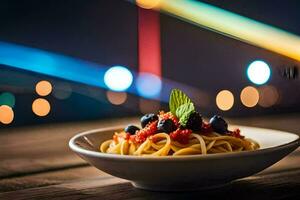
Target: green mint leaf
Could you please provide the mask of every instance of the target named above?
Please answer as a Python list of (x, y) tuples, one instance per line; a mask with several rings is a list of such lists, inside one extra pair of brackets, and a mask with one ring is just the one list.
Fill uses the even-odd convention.
[(176, 115), (179, 119), (180, 118), (187, 113), (189, 113), (195, 111), (195, 107), (194, 107), (193, 103), (186, 103), (180, 106), (176, 109)]
[(183, 126), (186, 126), (187, 123), (190, 115), (195, 112), (195, 108), (193, 104), (194, 103), (186, 103), (180, 106), (176, 109), (176, 115), (179, 119), (179, 123)]
[(170, 95), (169, 103), (169, 107), (172, 114), (177, 116), (176, 113), (177, 108), (184, 104), (191, 103), (191, 101), (189, 97), (180, 90), (178, 89), (173, 89)]

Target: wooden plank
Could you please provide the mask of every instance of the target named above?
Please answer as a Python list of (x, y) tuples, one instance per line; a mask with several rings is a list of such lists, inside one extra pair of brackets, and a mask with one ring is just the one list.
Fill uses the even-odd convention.
[(68, 144), (69, 139), (77, 133), (83, 131), (91, 129), (120, 125), (121, 126), (125, 126), (130, 121), (135, 121), (137, 118), (125, 118), (123, 119), (115, 119), (98, 121), (74, 123), (53, 124), (34, 126), (19, 128), (14, 128), (1, 130), (0, 139), (1, 143), (0, 148), (0, 178), (19, 175), (23, 175), (29, 173), (35, 173), (43, 171), (65, 168), (69, 166), (72, 167), (78, 165), (83, 165), (84, 161), (77, 156), (69, 149)]
[(47, 171), (63, 169), (71, 167), (88, 165), (87, 164), (87, 163), (78, 157), (71, 155), (55, 156), (51, 155), (51, 156), (43, 158), (25, 158), (27, 157), (21, 158), (14, 158), (7, 160), (5, 160), (1, 161), (0, 168), (0, 178), (6, 178), (10, 177), (26, 175), (27, 174), (32, 174)]
[(40, 187), (44, 186), (55, 185), (82, 179), (89, 179), (101, 176), (109, 176), (109, 175), (91, 166), (85, 166), (83, 167), (78, 167), (61, 170), (34, 174), (23, 176), (10, 178), (6, 178), (0, 179), (0, 192), (14, 191), (17, 190), (32, 188)]
[(2, 193), (0, 195), (0, 199), (4, 200), (7, 199), (80, 199), (142, 199), (180, 199), (184, 198), (189, 199), (203, 199), (213, 198), (240, 199), (270, 199), (297, 198), (300, 194), (300, 169), (292, 171), (287, 171), (273, 174), (252, 176), (248, 178), (238, 180), (217, 189), (213, 189), (195, 192), (182, 192), (178, 193), (157, 192), (153, 192), (136, 189), (133, 188), (128, 181), (108, 176), (99, 176), (101, 177), (87, 179), (43, 187), (34, 188)]
[[(60, 170), (41, 173), (33, 174), (24, 176), (8, 178), (0, 179), (0, 192), (12, 191), (17, 190), (44, 186), (60, 184), (72, 181), (81, 180), (88, 178), (94, 178), (100, 176), (110, 176), (102, 172), (91, 166), (86, 166), (82, 167), (77, 167), (66, 169)], [(294, 170), (300, 169), (299, 165), (300, 161), (300, 151), (296, 151), (282, 160), (271, 167), (259, 173), (258, 175), (264, 175), (268, 174)]]

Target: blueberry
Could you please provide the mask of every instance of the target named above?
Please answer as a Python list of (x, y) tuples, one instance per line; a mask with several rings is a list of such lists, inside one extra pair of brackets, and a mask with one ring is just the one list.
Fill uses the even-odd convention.
[(139, 128), (133, 125), (128, 125), (124, 130), (125, 132), (130, 134), (133, 135), (137, 132), (135, 131), (141, 130)]
[(162, 132), (169, 133), (176, 130), (176, 126), (172, 120), (171, 119), (167, 119), (165, 120), (163, 119), (159, 121), (157, 125), (158, 132)]
[(190, 115), (185, 128), (190, 129), (194, 131), (200, 131), (202, 126), (202, 119), (201, 115), (197, 112), (195, 112)]
[(147, 124), (149, 124), (151, 122), (158, 120), (158, 116), (152, 113), (144, 115), (141, 119), (141, 125), (143, 129)]
[(223, 134), (228, 132), (228, 125), (226, 121), (220, 116), (218, 115), (216, 115), (212, 117), (209, 122), (210, 122), (211, 126), (214, 131), (218, 133)]

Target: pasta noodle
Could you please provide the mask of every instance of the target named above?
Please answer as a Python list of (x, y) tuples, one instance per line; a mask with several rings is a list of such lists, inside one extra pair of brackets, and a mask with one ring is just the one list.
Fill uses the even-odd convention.
[(148, 156), (146, 155), (159, 156), (175, 156), (188, 155), (203, 154), (201, 155), (219, 153), (235, 152), (255, 150), (259, 148), (259, 144), (252, 139), (244, 138), (239, 138), (231, 136), (222, 136), (215, 133), (208, 135), (204, 135), (196, 133), (192, 133), (187, 144), (182, 144), (176, 141), (172, 140), (169, 134), (165, 133), (158, 133), (153, 135), (141, 144), (137, 144), (132, 141), (128, 139), (124, 139), (123, 136), (125, 132), (115, 133), (116, 136), (119, 136), (117, 140), (108, 140), (102, 143), (100, 147), (100, 152), (107, 153), (125, 155)]

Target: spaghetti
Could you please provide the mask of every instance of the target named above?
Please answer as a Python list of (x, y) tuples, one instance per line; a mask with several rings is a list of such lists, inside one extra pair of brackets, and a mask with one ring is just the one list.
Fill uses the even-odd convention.
[(255, 150), (259, 148), (259, 144), (255, 141), (245, 137), (240, 134), (240, 130), (236, 129), (232, 131), (228, 130), (228, 126), (225, 120), (221, 117), (216, 115), (211, 118), (209, 122), (204, 122), (200, 114), (196, 112), (193, 105), (188, 97), (182, 92), (178, 90), (173, 90), (170, 97), (170, 112), (166, 113), (162, 111), (158, 114), (147, 114), (141, 118), (141, 123), (142, 129), (132, 125), (127, 126), (124, 131), (116, 132), (111, 139), (103, 142), (100, 146), (100, 151), (104, 153), (125, 155), (146, 156), (144, 155), (161, 156), (174, 156), (191, 155), (200, 154), (202, 155), (209, 154), (235, 152)]
[(217, 133), (206, 134), (206, 135), (195, 133), (190, 134), (189, 138), (188, 143), (185, 144), (172, 140), (170, 135), (166, 133), (159, 133), (155, 134), (151, 137), (147, 138), (144, 142), (139, 144), (130, 139), (126, 139), (125, 132), (115, 133), (116, 139), (112, 140), (108, 140), (102, 143), (100, 147), (100, 151), (104, 153), (118, 154), (123, 155), (135, 155), (139, 156), (143, 155), (162, 156), (178, 156), (182, 155), (207, 154), (219, 153), (236, 152), (244, 151), (255, 150), (259, 148), (259, 144), (251, 139), (243, 138), (239, 138), (232, 136), (222, 136)]

